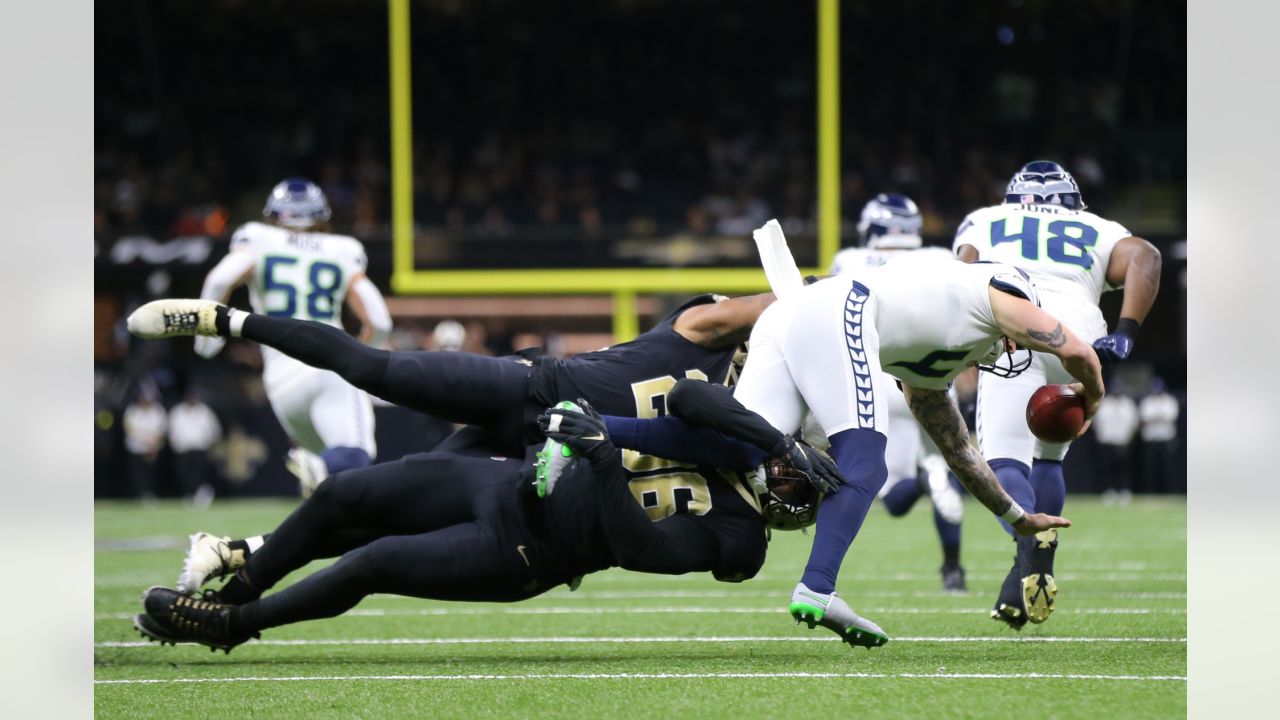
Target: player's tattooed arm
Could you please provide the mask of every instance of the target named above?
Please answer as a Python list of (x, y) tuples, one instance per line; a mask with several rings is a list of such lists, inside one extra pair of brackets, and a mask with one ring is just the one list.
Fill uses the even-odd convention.
[(946, 391), (921, 389), (903, 385), (910, 410), (938, 447), (948, 465), (967, 490), (993, 514), (1001, 515), (1011, 507), (1012, 499), (1003, 489), (988, 465), (970, 439), (963, 417)]
[(699, 305), (685, 310), (676, 320), (673, 327), (675, 331), (690, 341), (708, 348), (730, 347), (746, 341), (756, 320), (775, 299), (773, 292), (727, 299), (718, 302)]
[(1066, 343), (1066, 338), (1062, 324), (1059, 322), (1052, 331), (1044, 332), (1029, 327), (1026, 331), (1027, 335), (1031, 338), (1042, 343), (1047, 346), (1053, 348), (1058, 348)]
[(1094, 348), (1082, 340), (1055, 318), (1029, 301), (992, 288), (990, 294), (992, 311), (997, 324), (1007, 337), (1019, 346), (1055, 355), (1062, 361), (1063, 366), (1080, 384), (1079, 392), (1085, 396), (1087, 418), (1093, 416), (1105, 391), (1101, 371), (1101, 364)]

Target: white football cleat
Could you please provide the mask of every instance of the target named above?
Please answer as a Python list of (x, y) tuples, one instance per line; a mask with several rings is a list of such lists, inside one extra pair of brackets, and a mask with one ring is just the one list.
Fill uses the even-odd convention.
[(845, 643), (869, 648), (883, 646), (889, 639), (882, 628), (875, 623), (856, 614), (836, 593), (824, 594), (812, 591), (802, 582), (795, 587), (788, 610), (798, 623), (805, 622), (810, 630), (819, 625), (834, 631)]
[(153, 339), (183, 336), (197, 336), (217, 337), (216, 322), (218, 303), (210, 300), (188, 299), (163, 299), (147, 303), (135, 310), (127, 319), (127, 326), (131, 334), (144, 339)]
[(286, 468), (299, 479), (301, 496), (305, 498), (309, 497), (322, 481), (328, 478), (328, 470), (323, 458), (303, 448), (295, 447), (289, 450), (286, 461)]
[(959, 524), (963, 518), (963, 498), (951, 483), (948, 476), (948, 467), (942, 457), (938, 455), (927, 455), (921, 463), (925, 470), (929, 494), (934, 507), (945, 521), (951, 524)]
[(178, 591), (185, 594), (194, 594), (211, 578), (224, 576), (232, 573), (244, 566), (247, 560), (245, 551), (231, 549), (229, 537), (218, 537), (206, 532), (199, 532), (190, 536), (190, 546), (176, 585)]

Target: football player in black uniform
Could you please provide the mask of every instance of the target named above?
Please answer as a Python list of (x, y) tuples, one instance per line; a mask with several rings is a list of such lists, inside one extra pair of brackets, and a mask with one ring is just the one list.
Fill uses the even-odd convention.
[[(227, 571), (240, 564), (235, 576), (222, 591), (199, 599), (168, 588), (150, 588), (144, 595), (144, 611), (133, 622), (144, 636), (167, 643), (192, 642), (228, 651), (270, 627), (342, 614), (371, 593), (389, 593), (433, 599), (511, 602), (536, 596), (561, 583), (575, 586), (580, 576), (613, 566), (668, 575), (710, 570), (719, 580), (740, 581), (754, 576), (765, 559), (766, 535), (758, 503), (726, 482), (708, 485), (710, 506), (704, 513), (676, 512), (655, 523), (635, 501), (633, 482), (609, 434), (612, 429), (637, 450), (660, 453), (698, 466), (708, 458), (732, 459), (733, 470), (744, 471), (759, 465), (766, 454), (673, 418), (651, 421), (600, 417), (582, 400), (586, 413), (552, 409), (539, 418), (547, 436), (570, 447), (576, 456), (562, 468), (552, 493), (541, 499), (532, 491), (533, 464), (503, 457), (478, 458), (435, 451), (336, 475), (318, 487), (252, 554), (242, 542), (225, 544)], [(775, 430), (764, 442), (778, 450), (771, 479), (785, 482), (794, 502), (783, 508), (765, 491), (776, 527), (786, 526), (786, 512), (806, 513), (792, 527), (812, 521), (818, 486), (830, 489), (840, 480), (833, 463), (819, 454), (805, 452)], [(342, 555), (336, 563), (279, 592), (261, 596), (284, 576), (314, 559)], [(884, 635), (872, 622), (845, 638), (853, 644), (882, 645)]]
[(203, 300), (158, 299), (139, 308), (127, 319), (130, 332), (144, 338), (187, 336), (243, 337), (267, 345), (311, 366), (334, 371), (351, 384), (389, 402), (474, 428), (461, 431), (437, 449), (453, 451), (469, 449), (519, 457), (527, 444), (542, 439), (534, 421), (539, 413), (562, 399), (584, 397), (602, 414), (624, 417), (655, 417), (665, 414), (665, 395), (679, 378), (693, 378), (729, 386), (736, 380), (735, 355), (739, 364), (744, 360), (738, 347), (746, 341), (757, 317), (774, 301), (773, 293), (735, 298), (707, 294), (694, 297), (636, 339), (598, 351), (579, 354), (563, 360), (549, 357), (492, 357), (456, 352), (388, 352), (364, 345), (337, 328), (315, 322), (248, 313)]

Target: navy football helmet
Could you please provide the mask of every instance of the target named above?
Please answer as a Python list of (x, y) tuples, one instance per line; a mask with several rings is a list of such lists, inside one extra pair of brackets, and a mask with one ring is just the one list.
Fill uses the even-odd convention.
[(1011, 179), (1007, 187), (1005, 204), (1056, 204), (1072, 210), (1083, 210), (1087, 207), (1083, 202), (1078, 185), (1071, 174), (1059, 164), (1051, 161), (1033, 161), (1023, 166)]
[(331, 210), (324, 194), (318, 185), (306, 179), (297, 177), (284, 179), (272, 189), (263, 210), (263, 216), (282, 226), (299, 229), (307, 229), (319, 222), (327, 221), (331, 216)]
[(857, 227), (863, 246), (874, 249), (914, 249), (922, 246), (921, 232), (923, 220), (916, 204), (907, 196), (897, 193), (881, 193), (864, 206)]

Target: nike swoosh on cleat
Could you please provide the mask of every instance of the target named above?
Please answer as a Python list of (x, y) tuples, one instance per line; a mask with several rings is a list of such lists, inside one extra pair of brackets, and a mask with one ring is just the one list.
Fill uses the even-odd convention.
[(517, 551), (521, 556), (527, 566), (531, 567), (531, 563), (529, 561), (525, 552), (526, 546), (524, 545), (517, 545), (516, 548)]
[(601, 441), (605, 439), (604, 434), (598, 434), (581, 438), (582, 440), (593, 441)]

